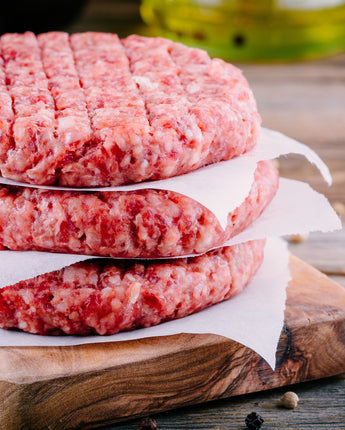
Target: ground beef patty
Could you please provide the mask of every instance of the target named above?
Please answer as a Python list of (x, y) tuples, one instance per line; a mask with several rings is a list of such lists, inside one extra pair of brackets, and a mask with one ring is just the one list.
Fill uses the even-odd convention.
[(248, 197), (239, 207), (228, 215), (228, 223), (225, 233), (214, 214), (193, 199), (171, 191), (145, 190), (130, 192), (101, 192), (95, 193), (60, 191), (51, 191), (18, 187), (0, 187), (0, 248), (12, 250), (36, 250), (131, 258), (146, 257), (155, 258), (204, 253), (213, 247), (222, 245), (226, 240), (242, 231), (257, 218), (272, 199), (278, 187), (278, 174), (271, 161), (259, 162), (255, 175), (255, 179)]
[(197, 257), (158, 262), (139, 263), (128, 260), (121, 261), (93, 260), (76, 264), (60, 270), (18, 283), (0, 290), (0, 328), (18, 328), (28, 332), (42, 334), (80, 334), (84, 335), (94, 333), (105, 335), (136, 328), (152, 326), (164, 321), (180, 318), (232, 297), (244, 288), (252, 278), (260, 265), (263, 257), (264, 240), (249, 242), (222, 248)]
[(210, 59), (206, 52), (188, 47), (160, 38), (150, 38), (131, 36), (123, 40), (112, 34), (90, 32), (69, 36), (61, 31), (38, 35), (28, 32), (23, 34), (6, 34), (0, 37), (0, 169), (2, 176), (35, 184), (57, 184), (81, 187), (115, 185), (170, 177), (191, 171), (205, 165), (234, 157), (248, 151), (256, 144), (260, 123), (255, 101), (246, 81), (238, 69), (218, 59)]

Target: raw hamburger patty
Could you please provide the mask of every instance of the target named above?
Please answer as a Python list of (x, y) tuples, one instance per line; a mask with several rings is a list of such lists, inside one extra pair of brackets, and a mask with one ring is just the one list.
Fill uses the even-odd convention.
[(146, 38), (133, 35), (123, 40), (112, 34), (90, 32), (69, 36), (61, 32), (44, 33), (36, 37), (32, 32), (21, 34), (5, 34), (0, 39), (0, 169), (2, 176), (35, 184), (59, 184), (79, 187), (117, 185), (151, 179), (160, 179), (185, 173), (205, 165), (234, 157), (248, 151), (256, 144), (260, 123), (255, 101), (246, 81), (238, 69), (218, 59), (211, 60), (206, 52), (188, 47), (160, 38)]
[(278, 174), (271, 161), (259, 162), (255, 175), (255, 179), (248, 197), (239, 207), (228, 215), (228, 223), (225, 233), (214, 215), (202, 205), (188, 197), (169, 191), (147, 190), (132, 192), (108, 192), (86, 193), (63, 191), (51, 191), (28, 188), (0, 187), (0, 246), (12, 250), (45, 250), (49, 251), (130, 258), (141, 257), (150, 257), (154, 258), (203, 253), (215, 246), (221, 246), (226, 240), (242, 231), (257, 218), (272, 199), (278, 187)]
[(32, 333), (45, 334), (88, 334), (95, 333), (106, 335), (135, 328), (152, 326), (164, 321), (180, 318), (232, 297), (244, 288), (252, 278), (262, 262), (264, 245), (264, 240), (244, 243), (230, 247), (221, 248), (198, 257), (179, 259), (162, 262), (135, 263), (130, 260), (123, 261), (95, 260), (76, 264), (5, 288), (0, 290), (0, 328), (18, 328)]

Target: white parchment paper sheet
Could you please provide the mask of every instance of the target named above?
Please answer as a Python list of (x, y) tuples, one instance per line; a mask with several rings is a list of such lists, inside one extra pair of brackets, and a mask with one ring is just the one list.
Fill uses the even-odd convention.
[(249, 347), (262, 356), (273, 369), (275, 365), (275, 353), (283, 323), (287, 284), (290, 279), (288, 264), (289, 253), (285, 242), (275, 237), (267, 241), (263, 263), (253, 280), (241, 293), (227, 301), (213, 306), (198, 313), (187, 317), (158, 325), (154, 327), (116, 334), (111, 336), (90, 336), (86, 337), (68, 336), (55, 337), (34, 335), (20, 332), (0, 330), (0, 346), (66, 346), (90, 343), (108, 342), (130, 340), (155, 336), (166, 336), (181, 333), (211, 333), (225, 336)]
[(168, 179), (116, 187), (94, 188), (76, 188), (41, 186), (35, 186), (13, 181), (0, 177), (0, 184), (27, 186), (37, 188), (60, 190), (89, 191), (132, 191), (142, 189), (158, 189), (174, 191), (186, 195), (201, 203), (215, 214), (224, 229), (227, 224), (227, 215), (241, 204), (248, 195), (254, 179), (254, 174), (258, 161), (272, 159), (291, 153), (295, 153), (305, 156), (309, 161), (317, 166), (327, 183), (331, 185), (331, 177), (327, 167), (314, 151), (307, 146), (277, 132), (262, 128), (260, 137), (256, 146), (253, 151), (231, 160), (213, 164), (184, 175)]
[(342, 225), (341, 221), (325, 196), (312, 189), (309, 184), (291, 179), (280, 178), (279, 189), (276, 195), (271, 203), (257, 220), (256, 220), (246, 229), (225, 243), (225, 247), (250, 240), (263, 238), (267, 237), (309, 233), (313, 231), (326, 232), (342, 229)]
[[(307, 183), (281, 178), (279, 189), (275, 197), (267, 208), (257, 220), (243, 232), (228, 241), (223, 245), (230, 245), (255, 239), (298, 233), (304, 233), (312, 231), (332, 231), (341, 228), (341, 222), (325, 197), (311, 188)], [(32, 278), (38, 275), (63, 268), (76, 262), (98, 257), (79, 255), (29, 251), (25, 252), (9, 251), (0, 251), (0, 288), (23, 280)]]

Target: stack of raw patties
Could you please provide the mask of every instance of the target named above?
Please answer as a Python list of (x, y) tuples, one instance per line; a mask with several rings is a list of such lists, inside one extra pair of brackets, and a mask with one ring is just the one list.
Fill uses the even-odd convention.
[[(133, 36), (121, 41), (115, 35), (94, 33), (77, 34), (51, 33), (35, 36), (31, 33), (5, 35), (0, 38), (0, 170), (3, 177), (35, 185), (31, 187), (2, 185), (0, 189), (0, 247), (13, 251), (33, 250), (107, 257), (111, 258), (89, 260), (3, 288), (0, 292), (0, 326), (4, 328), (16, 327), (32, 333), (47, 334), (111, 334), (124, 330), (154, 325), (164, 321), (182, 317), (229, 298), (243, 289), (258, 270), (263, 258), (264, 240), (256, 240), (222, 248), (225, 242), (245, 229), (262, 213), (278, 189), (278, 174), (271, 161), (259, 161), (249, 195), (239, 206), (228, 214), (227, 227), (223, 229), (214, 213), (192, 198), (173, 191), (156, 189), (117, 191), (111, 189), (86, 191), (85, 187), (112, 187), (179, 176), (211, 164), (239, 156), (254, 148), (259, 134), (260, 120), (252, 94), (239, 69), (218, 59), (211, 60), (205, 52), (180, 45), (164, 39)], [(75, 188), (61, 191), (49, 189), (49, 185)]]

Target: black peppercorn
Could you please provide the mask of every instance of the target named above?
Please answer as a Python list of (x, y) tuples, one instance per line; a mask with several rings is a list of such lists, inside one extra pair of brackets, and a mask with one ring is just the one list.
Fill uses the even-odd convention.
[(251, 430), (259, 430), (264, 422), (264, 420), (260, 415), (255, 412), (253, 412), (247, 416), (245, 420), (245, 423), (248, 429)]
[(147, 417), (148, 418), (144, 418), (141, 420), (139, 430), (157, 430), (157, 425), (155, 420), (151, 418)]

